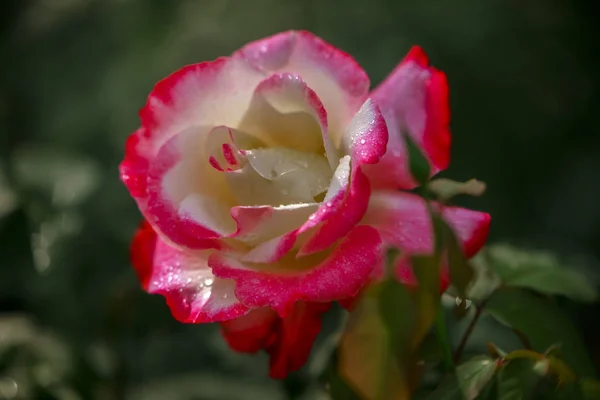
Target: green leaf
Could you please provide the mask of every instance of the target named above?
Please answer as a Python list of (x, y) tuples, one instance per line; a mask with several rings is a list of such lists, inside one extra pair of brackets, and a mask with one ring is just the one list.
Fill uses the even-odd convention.
[(463, 251), (452, 229), (444, 222), (443, 230), (443, 234), (448, 254), (448, 261), (450, 273), (450, 278), (453, 285), (458, 291), (459, 296), (462, 298), (466, 298), (468, 294), (468, 289), (475, 275), (473, 268), (469, 264), (463, 253)]
[(536, 362), (535, 360), (522, 358), (512, 360), (503, 365), (499, 371), (498, 375), (497, 396), (497, 400), (517, 400), (533, 398), (533, 394), (537, 386), (541, 379), (540, 375), (535, 372), (534, 369)]
[(454, 373), (445, 377), (437, 388), (427, 396), (426, 396), (424, 400), (465, 400), (457, 377)]
[(468, 361), (457, 367), (456, 374), (447, 375), (436, 389), (426, 397), (426, 400), (474, 400), (488, 384), (493, 377), (496, 369), (496, 361), (489, 357), (481, 356)]
[(433, 192), (441, 202), (446, 202), (450, 200), (455, 196), (463, 194), (473, 196), (480, 196), (485, 192), (486, 188), (485, 183), (474, 179), (472, 179), (466, 182), (458, 182), (444, 178), (439, 178), (428, 183), (427, 187), (429, 191)]
[(418, 286), (417, 291), (413, 295), (416, 306), (418, 318), (416, 330), (413, 339), (413, 346), (418, 346), (432, 326), (434, 322), (440, 306), (440, 265), (441, 261), (438, 255), (430, 256), (415, 256), (411, 257), (411, 261), (414, 273), (418, 282)]
[(577, 301), (591, 302), (597, 300), (597, 292), (585, 277), (569, 268), (562, 266), (554, 256), (546, 252), (531, 252), (517, 249), (507, 245), (496, 245), (487, 249), (487, 255), (491, 266), (506, 286), (522, 287), (534, 290), (548, 295), (561, 295)]
[(404, 135), (407, 150), (408, 150), (410, 172), (414, 179), (421, 185), (425, 184), (428, 181), (431, 174), (430, 164), (421, 151), (417, 146), (412, 139), (408, 133)]
[(383, 322), (388, 331), (391, 346), (395, 354), (400, 357), (405, 356), (405, 352), (408, 350), (406, 344), (410, 342), (413, 333), (416, 316), (415, 311), (410, 295), (405, 286), (392, 279), (388, 279), (381, 284), (378, 299), (379, 311)]
[(571, 322), (558, 307), (546, 300), (524, 290), (513, 288), (503, 288), (497, 290), (489, 299), (484, 310), (502, 323), (523, 333), (529, 340), (534, 350), (541, 352), (560, 342), (565, 361), (580, 376), (594, 376), (594, 369), (588, 356), (586, 349)]
[(496, 345), (496, 344), (492, 342), (488, 342), (487, 345), (488, 351), (492, 357), (499, 358), (506, 356), (507, 353)]
[(382, 319), (379, 308), (379, 301), (375, 294), (371, 291), (362, 296), (361, 300), (351, 315), (346, 328), (340, 342), (339, 353), (339, 373), (342, 379), (359, 394), (366, 399), (381, 399), (384, 394), (388, 394), (392, 398), (409, 399), (409, 391), (405, 376), (398, 364), (390, 349), (390, 340), (388, 330)]
[(496, 361), (488, 356), (480, 356), (468, 361), (462, 365), (458, 366), (456, 371), (460, 387), (465, 400), (474, 400), (492, 379), (496, 370)]
[(487, 248), (486, 248), (472, 259), (470, 261), (470, 265), (472, 266), (474, 273), (474, 277), (467, 293), (467, 298), (480, 305), (499, 287), (501, 286), (502, 282), (498, 275), (489, 264), (486, 256)]

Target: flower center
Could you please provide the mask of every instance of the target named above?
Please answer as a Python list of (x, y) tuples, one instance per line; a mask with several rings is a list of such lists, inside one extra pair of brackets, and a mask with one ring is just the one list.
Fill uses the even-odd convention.
[(327, 160), (324, 156), (318, 154), (279, 147), (272, 148), (258, 148), (240, 151), (242, 161), (237, 164), (242, 166), (234, 170), (224, 171), (230, 190), (240, 205), (282, 205), (306, 203), (314, 203), (318, 197), (327, 191), (332, 177), (332, 173)]

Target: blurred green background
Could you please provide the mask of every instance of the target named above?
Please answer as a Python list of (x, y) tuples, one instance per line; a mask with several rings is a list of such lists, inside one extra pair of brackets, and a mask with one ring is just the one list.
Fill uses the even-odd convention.
[[(415, 43), (425, 48), (435, 66), (445, 71), (450, 81), (453, 137), (452, 164), (445, 176), (461, 180), (475, 177), (489, 184), (486, 196), (461, 203), (493, 214), (491, 242), (506, 241), (520, 245), (553, 250), (598, 283), (600, 248), (600, 75), (600, 3), (595, 0), (419, 0), (5, 0), (0, 3), (0, 291), (0, 398), (121, 399), (282, 399), (292, 395), (315, 400), (316, 394), (306, 387), (310, 373), (300, 373), (285, 384), (267, 379), (267, 358), (232, 354), (219, 337), (217, 326), (186, 326), (173, 321), (162, 299), (142, 293), (128, 259), (129, 240), (141, 217), (118, 177), (117, 165), (122, 160), (126, 136), (138, 126), (137, 112), (154, 84), (181, 66), (229, 54), (246, 42), (288, 29), (308, 29), (354, 56), (377, 85)], [(598, 307), (564, 305), (581, 329), (597, 366), (600, 362), (600, 316)], [(327, 321), (330, 328), (337, 322), (333, 317)]]

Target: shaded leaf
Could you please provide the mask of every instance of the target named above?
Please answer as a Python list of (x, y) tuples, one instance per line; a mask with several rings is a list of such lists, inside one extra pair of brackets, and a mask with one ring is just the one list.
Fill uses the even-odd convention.
[(388, 279), (381, 284), (381, 286), (378, 297), (379, 309), (384, 326), (387, 328), (390, 339), (390, 344), (398, 357), (403, 357), (406, 350), (406, 343), (410, 343), (416, 316), (410, 295), (405, 286), (392, 279)]
[(466, 400), (474, 400), (492, 379), (496, 370), (496, 361), (490, 357), (484, 356), (480, 356), (468, 361), (457, 367), (456, 371), (458, 379), (463, 395)]
[(425, 398), (427, 400), (471, 400), (475, 399), (491, 380), (496, 369), (496, 361), (489, 357), (481, 356), (468, 361), (462, 364), (456, 368), (456, 374), (451, 374), (446, 376), (438, 387)]
[(543, 352), (551, 346), (560, 343), (562, 347), (565, 361), (581, 376), (594, 376), (594, 370), (585, 348), (577, 332), (569, 319), (563, 314), (561, 310), (550, 302), (536, 296), (526, 291), (513, 288), (503, 288), (498, 290), (491, 296), (484, 310), (506, 325), (523, 333), (529, 340), (535, 351)]
[(444, 222), (444, 238), (448, 256), (448, 261), (450, 273), (450, 278), (453, 285), (457, 290), (460, 297), (465, 299), (468, 295), (468, 289), (475, 275), (473, 269), (469, 264), (457, 239), (456, 236), (450, 227)]
[(454, 373), (445, 377), (437, 388), (427, 396), (423, 400), (465, 400), (457, 377)]
[(488, 351), (492, 357), (496, 358), (500, 358), (506, 356), (507, 353), (503, 350), (501, 349), (495, 344), (491, 342), (488, 342), (487, 345)]
[(534, 370), (535, 360), (521, 358), (512, 360), (504, 364), (500, 369), (498, 373), (497, 400), (517, 400), (533, 398), (533, 394), (541, 378)]
[(528, 288), (545, 294), (560, 295), (579, 301), (594, 301), (597, 297), (596, 290), (584, 276), (560, 264), (554, 256), (545, 252), (533, 252), (521, 250), (507, 245), (496, 245), (487, 249), (487, 254), (491, 266), (501, 279), (505, 285)]
[(416, 329), (413, 340), (413, 346), (417, 346), (425, 336), (433, 324), (440, 305), (440, 295), (439, 291), (440, 283), (440, 258), (436, 255), (430, 256), (417, 256), (411, 257), (411, 263), (418, 282), (418, 288), (413, 294), (414, 301), (416, 306), (418, 318)]
[(358, 393), (365, 399), (381, 399), (384, 392), (393, 399), (409, 399), (410, 395), (407, 382), (390, 349), (390, 340), (388, 330), (381, 317), (378, 298), (371, 293), (367, 293), (362, 298), (356, 309), (352, 313), (340, 342), (339, 353), (339, 375)]
[(416, 181), (421, 185), (425, 184), (428, 180), (431, 174), (430, 164), (426, 158), (421, 151), (408, 134), (404, 135), (407, 151), (408, 149), (409, 165), (411, 174)]
[(502, 283), (501, 279), (495, 271), (491, 267), (486, 257), (487, 248), (484, 248), (484, 250), (477, 254), (470, 262), (474, 272), (474, 277), (470, 286), (467, 292), (467, 298), (468, 298), (478, 304), (482, 304)]

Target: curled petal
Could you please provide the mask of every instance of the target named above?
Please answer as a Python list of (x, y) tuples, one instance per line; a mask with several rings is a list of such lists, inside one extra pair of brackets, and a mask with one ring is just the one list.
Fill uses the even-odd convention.
[(241, 130), (248, 132), (261, 139), (271, 147), (283, 147), (308, 152), (320, 152), (323, 147), (323, 141), (322, 132), (326, 137), (327, 127), (327, 113), (320, 99), (298, 74), (280, 73), (271, 76), (260, 83), (255, 91), (250, 105), (240, 125)]
[(190, 323), (196, 323), (222, 321), (243, 315), (249, 310), (238, 301), (234, 293), (234, 281), (215, 278), (207, 264), (207, 254), (201, 252), (192, 254), (186, 253), (169, 245), (162, 240), (145, 220), (134, 236), (131, 248), (131, 258), (143, 288), (150, 293), (164, 296), (174, 317), (181, 322)]
[(367, 171), (373, 186), (379, 188), (413, 188), (416, 184), (409, 171), (408, 155), (402, 135), (408, 134), (429, 160), (434, 174), (446, 168), (449, 163), (451, 137), (449, 127), (448, 85), (444, 73), (430, 67), (425, 53), (418, 47), (414, 47), (396, 68), (373, 92), (371, 97), (380, 108), (385, 118), (389, 132), (389, 140), (387, 152), (379, 164), (369, 167)]
[(388, 131), (385, 120), (381, 112), (375, 103), (369, 98), (352, 119), (346, 128), (342, 137), (341, 146), (345, 154), (351, 154), (353, 162), (359, 165), (366, 164), (377, 164), (386, 152), (388, 140)]
[[(300, 233), (308, 228), (316, 225), (317, 221), (324, 221), (313, 237), (300, 249), (300, 255), (314, 253), (325, 249), (350, 231), (362, 218), (366, 212), (371, 191), (369, 182), (362, 170), (369, 164), (376, 164), (385, 153), (388, 136), (387, 128), (381, 113), (375, 104), (367, 100), (352, 120), (346, 130), (342, 139), (341, 149), (350, 156), (350, 172), (346, 168), (347, 159), (342, 159), (336, 172), (330, 188), (325, 199), (324, 206), (300, 229)], [(348, 181), (348, 174), (352, 175)], [(342, 201), (341, 192), (344, 196)]]
[(329, 120), (329, 129), (335, 144), (339, 144), (343, 130), (352, 117), (367, 98), (370, 83), (366, 73), (351, 56), (336, 48), (310, 33), (302, 31), (289, 31), (250, 43), (235, 53), (233, 57), (244, 59), (259, 70), (269, 72), (287, 72), (299, 75), (316, 93), (323, 103), (328, 114)]
[[(299, 256), (311, 254), (324, 250), (332, 245), (338, 240), (352, 230), (360, 221), (363, 217), (367, 209), (371, 192), (368, 180), (362, 171), (360, 167), (356, 166), (352, 172), (352, 178), (348, 190), (340, 206), (329, 217), (324, 219), (323, 223), (317, 229), (315, 233), (303, 247), (299, 250)], [(313, 221), (309, 220), (307, 226)], [(328, 203), (324, 203), (326, 208)]]
[(267, 270), (258, 265), (243, 262), (232, 255), (219, 252), (213, 253), (209, 259), (209, 264), (215, 275), (224, 279), (232, 279), (236, 281), (236, 295), (244, 305), (254, 308), (268, 306), (275, 310), (283, 317), (289, 314), (297, 301), (328, 302), (353, 296), (364, 285), (381, 258), (380, 239), (375, 229), (367, 226), (358, 226), (353, 229), (340, 243), (327, 258), (319, 262), (311, 263), (312, 259), (306, 258), (308, 264), (297, 269), (273, 266)]

